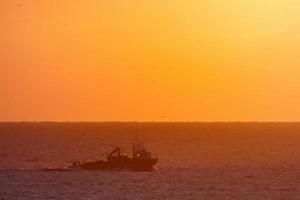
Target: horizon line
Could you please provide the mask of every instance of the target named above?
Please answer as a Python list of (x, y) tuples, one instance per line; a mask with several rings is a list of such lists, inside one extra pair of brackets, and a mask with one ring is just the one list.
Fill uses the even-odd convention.
[(237, 121), (239, 120), (233, 121), (74, 121), (68, 121), (70, 120), (65, 121), (43, 120), (40, 121), (36, 120), (37, 121), (33, 120), (22, 120), (20, 121), (0, 121), (0, 123), (300, 123), (300, 121)]

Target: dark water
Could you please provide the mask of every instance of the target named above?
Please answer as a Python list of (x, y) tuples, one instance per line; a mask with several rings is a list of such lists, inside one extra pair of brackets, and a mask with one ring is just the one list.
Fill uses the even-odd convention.
[[(0, 199), (124, 199), (237, 199), (241, 200), (264, 199), (285, 199), (289, 200), (300, 199), (300, 123), (141, 123), (137, 124), (131, 123), (0, 123)], [(99, 171), (45, 172), (40, 169), (47, 167), (64, 167), (69, 165), (72, 160), (91, 160), (104, 159), (105, 154), (111, 150), (113, 145), (118, 145), (130, 150), (132, 142), (132, 136), (136, 129), (148, 150), (158, 155), (159, 161), (154, 172), (106, 171)]]

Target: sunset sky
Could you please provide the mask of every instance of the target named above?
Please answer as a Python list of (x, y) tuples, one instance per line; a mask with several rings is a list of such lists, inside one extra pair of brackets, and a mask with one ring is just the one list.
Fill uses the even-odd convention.
[(191, 121), (300, 121), (300, 0), (152, 0), (71, 0), (0, 0), (0, 121)]

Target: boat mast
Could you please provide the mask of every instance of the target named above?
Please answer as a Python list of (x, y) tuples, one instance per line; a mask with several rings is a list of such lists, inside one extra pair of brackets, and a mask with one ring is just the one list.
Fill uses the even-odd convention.
[(139, 146), (140, 144), (138, 136), (137, 123), (136, 121), (135, 128), (135, 134), (134, 132), (135, 136), (135, 141), (133, 143), (133, 157), (136, 158), (136, 150)]

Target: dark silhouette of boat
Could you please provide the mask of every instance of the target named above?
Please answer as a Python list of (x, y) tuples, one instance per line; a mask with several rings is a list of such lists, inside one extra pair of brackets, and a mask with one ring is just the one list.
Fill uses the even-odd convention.
[(138, 142), (137, 144), (133, 145), (132, 154), (132, 156), (129, 156), (125, 151), (118, 147), (116, 147), (113, 151), (108, 154), (107, 159), (106, 161), (101, 160), (92, 162), (83, 162), (85, 163), (78, 162), (74, 162), (72, 166), (71, 165), (69, 169), (73, 169), (96, 170), (124, 170), (145, 171), (149, 171), (153, 170), (153, 167), (158, 161), (157, 157), (153, 157), (150, 151), (149, 153), (144, 147), (143, 144)]

